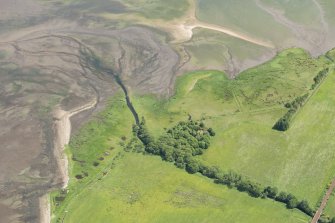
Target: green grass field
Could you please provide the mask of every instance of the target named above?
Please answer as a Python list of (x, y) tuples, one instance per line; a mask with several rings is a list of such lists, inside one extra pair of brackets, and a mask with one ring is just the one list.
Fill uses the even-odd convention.
[(67, 204), (65, 222), (133, 222), (178, 222), (182, 223), (193, 222), (269, 222), (278, 223), (308, 222), (308, 217), (297, 211), (289, 211), (282, 204), (268, 200), (256, 199), (252, 198), (247, 195), (216, 184), (199, 175), (190, 175), (176, 168), (172, 164), (161, 161), (159, 157), (148, 156), (132, 153), (126, 153), (116, 162), (116, 166), (102, 179), (94, 181), (79, 193), (76, 197)]
[(324, 213), (325, 215), (330, 217), (331, 218), (335, 217), (335, 194), (333, 191), (333, 193), (329, 199), (326, 207), (324, 211)]
[[(144, 116), (149, 130), (156, 139), (165, 129), (174, 125), (179, 121), (187, 119), (189, 114), (195, 119), (202, 119), (218, 133), (212, 140), (211, 146), (199, 159), (210, 165), (215, 165), (224, 170), (233, 170), (265, 186), (269, 185), (294, 194), (300, 199), (307, 199), (312, 206), (316, 206), (323, 194), (326, 186), (335, 174), (334, 127), (335, 98), (334, 94), (335, 72), (329, 75), (319, 89), (313, 92), (310, 88), (317, 73), (330, 65), (330, 61), (323, 57), (313, 59), (302, 49), (290, 49), (281, 53), (273, 60), (244, 72), (235, 79), (228, 79), (224, 73), (217, 71), (200, 71), (181, 76), (177, 79), (174, 97), (166, 99), (159, 99), (152, 95), (138, 96), (134, 92), (130, 94), (133, 104), (140, 116)], [(124, 152), (122, 146), (132, 137), (131, 126), (134, 120), (127, 108), (121, 94), (120, 95), (113, 98), (110, 106), (82, 129), (79, 134), (72, 139), (68, 152), (70, 157), (77, 161), (71, 163), (71, 179), (66, 198), (61, 202), (58, 197), (66, 197), (60, 192), (53, 193), (53, 222), (86, 222), (104, 222), (108, 221), (127, 222), (307, 222), (310, 218), (301, 212), (286, 209), (283, 204), (266, 199), (257, 199), (224, 186), (215, 184), (206, 178), (199, 175), (190, 175), (168, 163), (161, 161), (159, 157)], [(272, 131), (272, 126), (286, 111), (284, 104), (307, 92), (313, 94), (307, 103), (297, 114), (290, 129), (286, 132)], [(76, 180), (79, 173), (84, 179)], [(98, 167), (93, 166), (94, 162), (98, 162)]]
[[(158, 157), (133, 153), (127, 153), (123, 151), (121, 144), (123, 135), (130, 139), (133, 118), (125, 106), (122, 95), (117, 95), (111, 101), (109, 106), (104, 111), (83, 127), (81, 131), (73, 137), (67, 151), (68, 157), (72, 158), (70, 162), (70, 182), (65, 200), (59, 198), (65, 197), (65, 193), (59, 192), (54, 192), (51, 197), (52, 203), (52, 222), (135, 222), (259, 222), (263, 220), (269, 222), (306, 222), (309, 218), (301, 212), (295, 210), (291, 211), (287, 210), (284, 205), (267, 199), (254, 199), (245, 194), (214, 183), (201, 175), (191, 175), (182, 170), (178, 169), (170, 163), (164, 162)], [(84, 179), (78, 180), (74, 177), (78, 174), (84, 175), (85, 171), (89, 174)], [(96, 168), (92, 165), (96, 160), (100, 163)], [(104, 157), (103, 161), (98, 159)]]
[[(314, 76), (329, 63), (322, 57), (318, 59), (312, 59), (301, 49), (291, 49), (281, 53), (273, 60), (257, 67), (244, 72), (234, 80), (227, 79), (223, 73), (212, 71), (197, 72), (182, 77), (177, 81), (176, 94), (170, 99), (165, 101), (155, 101), (152, 96), (138, 98), (133, 101), (139, 113), (147, 118), (147, 124), (152, 133), (157, 136), (163, 131), (163, 127), (168, 127), (177, 121), (186, 119), (188, 113), (197, 118), (205, 118), (208, 126), (212, 126), (218, 134), (213, 140), (211, 147), (201, 158), (209, 164), (218, 166), (225, 170), (233, 170), (251, 178), (264, 185), (272, 185), (293, 193), (301, 199), (305, 198), (315, 207), (322, 195), (324, 188), (333, 176), (334, 153), (331, 145), (335, 142), (332, 138), (332, 123), (330, 119), (334, 114), (327, 112), (332, 110), (332, 91), (331, 87), (333, 76), (329, 77), (324, 85), (310, 100), (305, 108), (301, 110), (294, 121), (291, 129), (284, 133), (272, 130), (272, 126), (285, 112), (284, 103), (292, 100), (296, 97), (310, 91), (310, 87)], [(321, 136), (325, 140), (320, 140), (321, 135), (314, 132), (327, 132)], [(316, 123), (326, 123), (323, 125), (316, 125)], [(324, 106), (325, 111), (319, 109)]]
[[(76, 198), (77, 194), (79, 193), (94, 181), (102, 177), (104, 173), (110, 169), (110, 167), (115, 165), (116, 160), (120, 157), (121, 145), (124, 141), (124, 139), (128, 139), (132, 137), (131, 127), (134, 122), (133, 116), (128, 109), (123, 94), (115, 95), (105, 110), (95, 117), (80, 130), (71, 140), (69, 147), (66, 152), (69, 159), (69, 168), (70, 180), (67, 188), (69, 191), (64, 201), (58, 202), (59, 199), (63, 200), (64, 194), (57, 191), (52, 193), (53, 217), (53, 222), (57, 222), (59, 216), (63, 215), (69, 201)], [(80, 175), (84, 179), (77, 180), (76, 176)]]

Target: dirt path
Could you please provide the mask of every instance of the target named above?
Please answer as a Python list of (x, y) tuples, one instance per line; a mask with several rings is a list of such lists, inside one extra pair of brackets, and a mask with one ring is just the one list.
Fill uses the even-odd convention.
[(312, 223), (317, 223), (319, 219), (320, 218), (323, 211), (326, 206), (329, 199), (331, 195), (335, 188), (335, 178), (334, 178), (330, 186), (322, 200), (321, 204), (319, 208), (315, 214), (311, 222)]
[(51, 221), (51, 210), (50, 206), (51, 206), (49, 199), (49, 194), (47, 194), (45, 195), (39, 199), (40, 221), (42, 223), (50, 223)]

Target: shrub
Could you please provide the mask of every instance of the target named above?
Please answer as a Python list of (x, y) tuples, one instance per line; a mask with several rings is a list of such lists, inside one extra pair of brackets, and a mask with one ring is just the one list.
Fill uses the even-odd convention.
[(285, 192), (280, 192), (279, 195), (274, 199), (277, 201), (279, 201), (285, 203), (287, 202), (287, 193)]
[(299, 201), (294, 197), (295, 198), (290, 198), (292, 199), (288, 200), (287, 204), (287, 208), (289, 209), (293, 209), (297, 207), (299, 203)]
[(200, 173), (205, 176), (209, 178), (215, 179), (215, 177), (216, 179), (219, 172), (219, 169), (215, 167), (208, 167), (204, 165), (200, 165), (199, 170)]
[(191, 160), (187, 162), (186, 167), (187, 172), (191, 173), (192, 174), (199, 172), (200, 169), (198, 161), (197, 161), (193, 159), (191, 159)]
[(81, 174), (77, 174), (76, 176), (75, 174), (75, 178), (79, 180), (84, 178)]
[(311, 208), (306, 200), (302, 200), (297, 206), (298, 209), (307, 214), (310, 216), (313, 216), (314, 212), (312, 208)]
[(204, 149), (207, 149), (210, 145), (210, 137), (215, 135), (213, 129), (209, 128), (207, 129), (203, 122), (194, 122), (191, 118), (187, 121), (181, 121), (175, 126), (167, 130), (165, 134), (160, 137), (157, 141), (152, 138), (149, 133), (145, 125), (145, 121), (143, 118), (142, 121), (138, 126), (133, 126), (133, 131), (143, 143), (145, 147), (145, 151), (148, 153), (161, 156), (164, 161), (174, 162), (175, 165), (180, 168), (185, 168), (191, 173), (199, 172), (200, 168), (199, 164), (189, 157), (197, 156), (202, 154)]
[(276, 187), (273, 187), (269, 186), (265, 188), (263, 192), (266, 196), (272, 199), (273, 199), (277, 196), (278, 190)]

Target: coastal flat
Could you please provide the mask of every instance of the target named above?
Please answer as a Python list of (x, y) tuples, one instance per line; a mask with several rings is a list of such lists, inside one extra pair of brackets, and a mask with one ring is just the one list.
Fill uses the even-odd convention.
[[(334, 176), (333, 98), (335, 43), (334, 0), (279, 1), (271, 0), (96, 0), (55, 0), (51, 1), (31, 0), (2, 0), (0, 4), (0, 167), (0, 222), (104, 222), (108, 221), (135, 222), (308, 222), (320, 204), (327, 188)], [(185, 141), (186, 133), (174, 134), (174, 147), (164, 141), (169, 134), (184, 124), (201, 124), (196, 134), (214, 134), (208, 139), (200, 136)], [(333, 194), (320, 220), (328, 223), (335, 215)], [(276, 124), (289, 116), (289, 129), (280, 132), (275, 129)], [(189, 152), (190, 146), (197, 151), (180, 158), (180, 153)], [(275, 198), (268, 192), (275, 188), (279, 189)], [(281, 191), (289, 194), (286, 200), (279, 197)], [(159, 147), (159, 153), (152, 151)]]

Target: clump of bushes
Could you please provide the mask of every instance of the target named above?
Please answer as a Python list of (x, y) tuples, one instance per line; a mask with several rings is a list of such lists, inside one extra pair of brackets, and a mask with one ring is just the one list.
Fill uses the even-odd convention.
[(76, 176), (75, 174), (75, 178), (79, 180), (84, 178), (81, 174), (77, 174)]
[(214, 130), (205, 126), (203, 122), (198, 122), (191, 119), (187, 121), (182, 121), (172, 128), (168, 129), (165, 134), (161, 136), (158, 140), (154, 140), (150, 135), (145, 125), (145, 120), (143, 119), (139, 126), (134, 126), (133, 130), (134, 132), (142, 142), (145, 146), (145, 151), (148, 153), (161, 156), (163, 160), (174, 163), (177, 167), (185, 169), (190, 172), (194, 173), (199, 171), (199, 166), (198, 162), (194, 158), (194, 156), (201, 155), (210, 145), (210, 137), (213, 137), (215, 134)]

